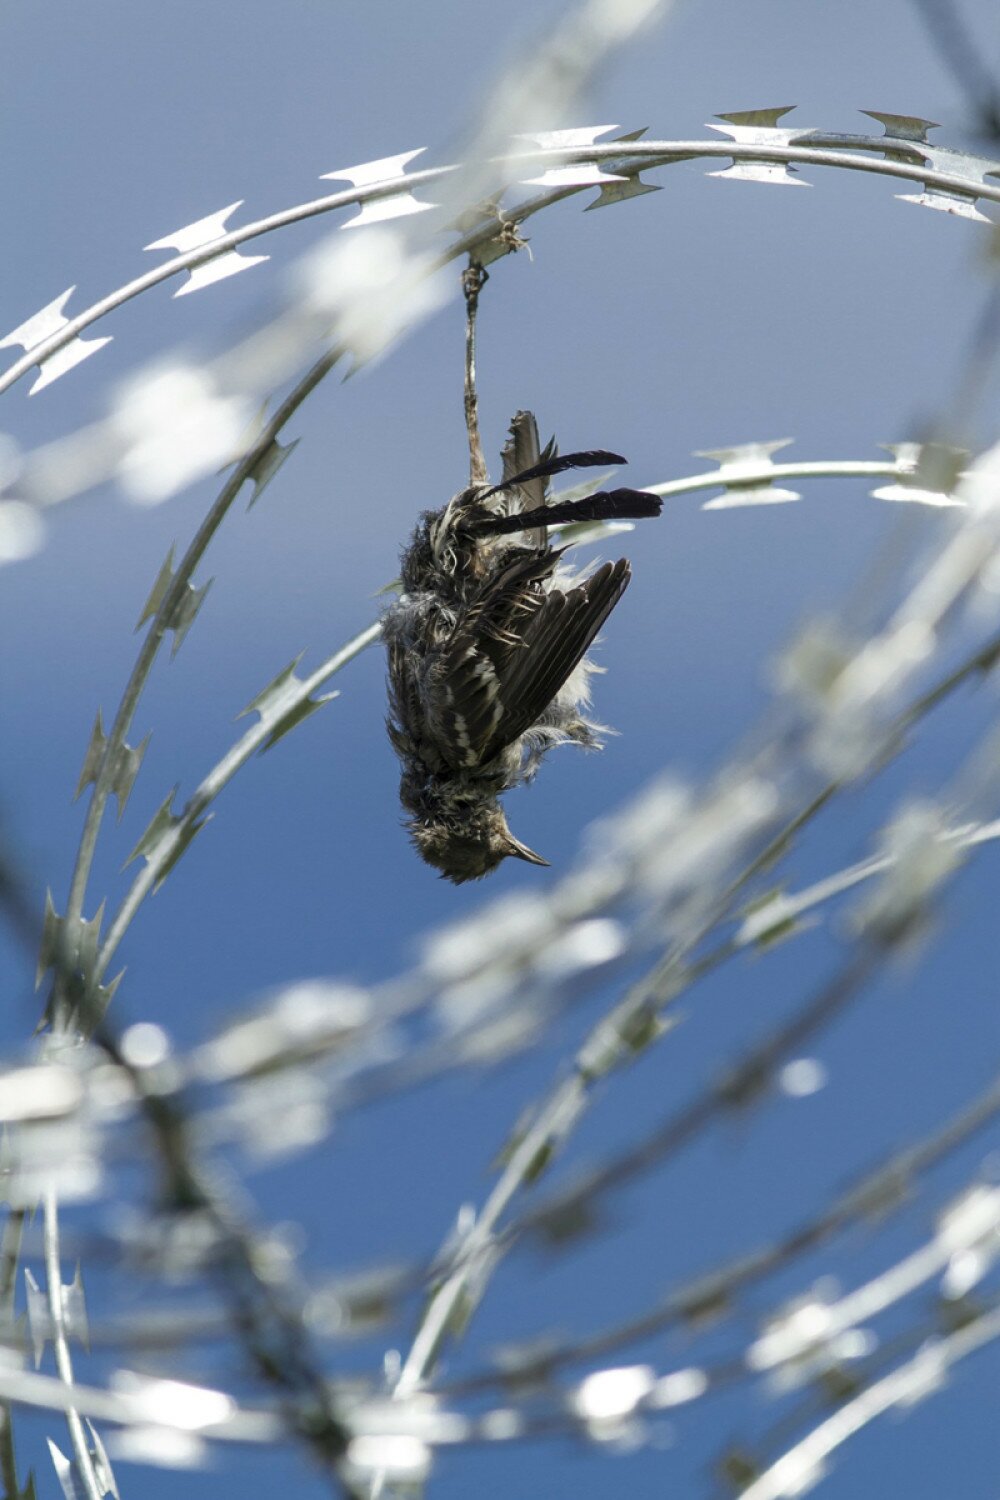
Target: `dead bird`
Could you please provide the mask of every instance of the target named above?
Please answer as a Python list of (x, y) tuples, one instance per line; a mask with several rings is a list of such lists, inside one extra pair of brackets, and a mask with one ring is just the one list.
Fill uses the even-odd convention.
[(518, 412), (503, 451), (503, 479), (498, 485), (475, 484), (459, 492), (442, 509), (424, 512), (402, 557), (402, 593), (383, 618), (388, 656), (389, 736), (402, 764), (400, 795), (410, 834), (420, 856), (455, 884), (485, 876), (508, 856), (540, 865), (549, 863), (512, 835), (498, 798), (534, 776), (547, 750), (565, 741), (598, 748), (598, 726), (588, 719), (590, 663), (585, 653), (628, 586), (632, 572), (626, 558), (604, 564), (588, 576), (575, 579), (561, 563), (568, 545), (552, 546), (547, 528), (590, 520), (646, 518), (660, 514), (662, 499), (641, 491), (618, 489), (553, 504), (547, 503), (547, 480), (567, 469), (627, 462), (621, 456), (598, 449), (559, 456), (553, 441), (541, 452), (534, 415)]

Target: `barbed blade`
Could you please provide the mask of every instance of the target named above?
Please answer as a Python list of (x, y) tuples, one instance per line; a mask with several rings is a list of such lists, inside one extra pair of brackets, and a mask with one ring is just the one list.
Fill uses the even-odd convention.
[[(776, 107), (719, 114), (714, 118), (726, 122), (721, 125), (708, 122), (707, 127), (740, 144), (786, 146), (800, 131), (778, 126), (777, 121), (797, 106)], [(713, 171), (706, 174), (711, 177), (784, 185), (809, 187), (813, 185), (797, 175), (797, 169), (790, 164), (765, 158), (757, 159), (742, 157), (727, 168)]]
[(774, 469), (770, 455), (791, 444), (793, 438), (775, 441), (750, 443), (717, 450), (699, 450), (695, 456), (715, 459), (720, 465), (718, 480), (725, 488), (725, 493), (704, 503), (701, 509), (712, 510), (769, 504), (788, 503), (802, 499), (798, 492), (777, 486), (768, 478), (768, 470)]
[(301, 653), (286, 668), (282, 669), (262, 691), (238, 714), (237, 719), (253, 713), (258, 713), (262, 724), (271, 729), (261, 748), (261, 754), (270, 749), (285, 735), (325, 704), (340, 695), (336, 691), (314, 698), (305, 691), (306, 683), (296, 675), (295, 669), (301, 659)]
[(247, 256), (232, 248), (211, 254), (211, 244), (227, 235), (226, 220), (245, 200), (238, 200), (225, 208), (203, 217), (145, 246), (146, 251), (173, 249), (183, 254), (202, 248), (206, 249), (206, 259), (189, 269), (187, 281), (173, 293), (174, 298), (180, 297), (237, 274), (269, 259), (268, 255)]
[[(123, 814), (151, 737), (148, 733), (139, 746), (134, 749), (124, 742), (116, 746), (109, 788), (117, 800), (119, 822)], [(103, 730), (102, 715), (99, 707), (74, 796), (74, 801), (78, 799), (87, 786), (97, 780), (107, 749), (108, 739)]]
[[(170, 656), (174, 658), (196, 617), (214, 580), (210, 578), (202, 587), (196, 588), (190, 581), (186, 582), (182, 593), (165, 623), (165, 628), (173, 632), (174, 637)], [(174, 549), (172, 545), (154, 583), (135, 628), (137, 632), (146, 621), (154, 617), (160, 609), (174, 576), (173, 559)]]
[(403, 182), (406, 165), (428, 148), (418, 148), (410, 151), (321, 174), (321, 180), (347, 179), (355, 188), (364, 188), (396, 181), (400, 184), (397, 191), (361, 206), (357, 214), (341, 226), (345, 229), (361, 227), (425, 211), (436, 206), (417, 199)]
[[(75, 284), (0, 340), (0, 348), (19, 346), (27, 353), (70, 322), (63, 309), (76, 288)], [(111, 341), (111, 336), (86, 341), (78, 335), (67, 344), (49, 356), (38, 361), (39, 373), (28, 394), (36, 393), (85, 360)]]
[[(175, 786), (157, 810), (149, 824), (125, 862), (123, 869), (140, 857), (160, 866), (153, 888), (154, 895), (195, 837), (210, 819), (212, 815), (186, 820), (183, 814), (175, 814), (172, 810), (172, 801), (178, 791)], [(169, 841), (174, 844), (165, 857), (163, 853), (163, 846)], [(113, 983), (115, 988), (120, 980), (120, 976)]]

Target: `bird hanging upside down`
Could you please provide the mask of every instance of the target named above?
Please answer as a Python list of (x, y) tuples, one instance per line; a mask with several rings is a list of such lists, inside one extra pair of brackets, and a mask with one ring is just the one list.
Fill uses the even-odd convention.
[(600, 449), (559, 456), (553, 442), (540, 452), (536, 421), (529, 411), (516, 414), (503, 455), (503, 479), (496, 487), (478, 483), (459, 493), (441, 510), (424, 512), (402, 559), (402, 594), (384, 616), (390, 700), (389, 736), (402, 764), (400, 795), (411, 837), (421, 857), (454, 883), (484, 877), (509, 855), (541, 866), (547, 862), (512, 835), (498, 799), (502, 793), (532, 778), (549, 748), (565, 741), (598, 748), (597, 726), (587, 719), (589, 663), (584, 655), (631, 580), (630, 564), (622, 558), (577, 581), (560, 562), (567, 547), (550, 545), (547, 527), (589, 520), (649, 518), (662, 510), (659, 496), (622, 488), (556, 504), (546, 504), (547, 478), (564, 470), (626, 461)]

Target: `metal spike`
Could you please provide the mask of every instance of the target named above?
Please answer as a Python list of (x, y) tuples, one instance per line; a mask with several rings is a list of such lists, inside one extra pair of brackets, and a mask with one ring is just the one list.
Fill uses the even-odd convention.
[(256, 711), (262, 724), (270, 725), (270, 733), (261, 748), (261, 754), (270, 749), (291, 730), (326, 703), (339, 696), (337, 691), (314, 698), (304, 694), (305, 683), (294, 672), (301, 658), (302, 652), (272, 680), (236, 717), (240, 718)]
[(72, 1283), (62, 1285), (60, 1290), (65, 1330), (68, 1336), (77, 1338), (85, 1350), (89, 1353), (89, 1326), (82, 1277), (81, 1265), (78, 1261)]
[(61, 921), (56, 912), (51, 896), (51, 892), (48, 888), (46, 892), (42, 934), (38, 964), (36, 969), (35, 990), (39, 987), (42, 978), (55, 961)]
[(707, 511), (713, 510), (795, 502), (802, 498), (800, 493), (793, 490), (772, 485), (765, 482), (754, 483), (748, 482), (727, 486), (726, 494), (704, 502), (700, 509)]
[(904, 140), (919, 143), (926, 142), (928, 130), (940, 128), (938, 123), (927, 119), (880, 111), (862, 110), (863, 114), (883, 125), (885, 138)]
[(770, 458), (772, 454), (789, 445), (794, 438), (774, 441), (750, 443), (717, 450), (699, 450), (695, 456), (714, 459), (721, 465), (717, 481), (725, 487), (726, 493), (705, 503), (701, 509), (708, 510), (767, 504), (788, 503), (802, 498), (798, 492), (778, 487), (770, 482), (767, 471), (774, 468)]
[(728, 168), (707, 173), (706, 176), (732, 180), (748, 181), (776, 185), (812, 187), (813, 184), (796, 175), (797, 169), (791, 164), (772, 161), (763, 161), (757, 162), (747, 159), (743, 159)]
[(553, 168), (536, 177), (519, 179), (522, 185), (536, 186), (550, 188), (611, 184), (629, 180), (618, 175), (606, 172), (596, 163), (581, 162), (573, 165)]
[[(714, 118), (728, 123), (722, 126), (709, 123), (707, 127), (720, 132), (737, 141), (759, 142), (773, 136), (779, 120), (798, 106), (784, 106), (753, 110), (723, 113), (717, 114)], [(787, 134), (787, 130), (783, 127), (780, 134)], [(727, 126), (735, 127), (730, 130)]]
[[(533, 132), (519, 133), (514, 139), (530, 141), (541, 149), (566, 150), (583, 148), (594, 144), (599, 137), (619, 128), (617, 124), (580, 127)], [(641, 132), (620, 139), (637, 139)]]
[(628, 199), (662, 190), (661, 185), (645, 183), (636, 175), (622, 178), (616, 181), (609, 181), (602, 185), (597, 198), (587, 205), (584, 211), (590, 211), (617, 203)]
[(71, 341), (39, 363), (40, 373), (29, 389), (28, 394), (34, 395), (94, 354), (112, 340), (111, 336), (86, 340), (76, 335)]
[(96, 781), (104, 757), (107, 741), (103, 729), (101, 708), (98, 708), (90, 740), (86, 752), (78, 783), (72, 800), (77, 800), (88, 785)]
[(886, 446), (900, 464), (912, 468), (915, 475), (926, 488), (935, 492), (950, 493), (966, 470), (970, 459), (970, 454), (968, 449), (934, 440), (921, 443), (909, 442)]
[(269, 255), (246, 256), (235, 250), (228, 250), (189, 269), (188, 280), (172, 294), (175, 299), (200, 290), (237, 274), (270, 259)]
[(332, 171), (321, 175), (321, 180), (346, 179), (356, 187), (365, 187), (390, 181), (403, 176), (409, 162), (425, 152), (427, 148), (417, 149), (370, 161), (350, 167)]
[[(253, 507), (263, 490), (291, 453), (298, 446), (299, 438), (283, 446), (275, 437), (257, 456), (256, 460), (246, 472), (246, 477), (252, 481), (254, 488), (247, 506), (248, 511)], [(233, 465), (242, 462), (260, 443), (267, 424), (267, 404), (265, 401), (258, 409), (242, 434), (233, 453), (217, 472), (222, 473)]]
[(920, 443), (880, 443), (879, 447), (887, 453), (891, 453), (896, 462), (915, 473), (921, 459), (921, 450), (924, 444)]
[[(54, 1331), (47, 1293), (41, 1290), (30, 1268), (25, 1268), (26, 1306), (29, 1335), (32, 1345), (36, 1369), (40, 1365), (46, 1343), (52, 1339)], [(80, 1268), (78, 1264), (72, 1283), (60, 1285), (59, 1291), (62, 1313), (62, 1325), (66, 1338), (77, 1338), (85, 1349), (89, 1350), (89, 1328)]]
[[(584, 161), (570, 165), (554, 167), (535, 177), (520, 180), (526, 185), (556, 188), (575, 186), (599, 185), (626, 180), (605, 171), (596, 163)], [(597, 138), (617, 129), (618, 125), (601, 125), (518, 134), (515, 139), (529, 142), (544, 150), (567, 151), (580, 149), (595, 144)]]
[(51, 1324), (46, 1296), (41, 1290), (30, 1268), (25, 1268), (24, 1274), (28, 1330), (33, 1349), (35, 1368), (39, 1367), (43, 1356), (46, 1342), (51, 1336)]
[[(117, 798), (119, 822), (123, 814), (151, 737), (149, 733), (136, 749), (123, 742), (116, 748), (109, 789)], [(103, 729), (101, 710), (98, 709), (90, 740), (74, 797), (76, 801), (87, 786), (97, 780), (105, 755), (108, 741)]]
[(794, 438), (780, 440), (760, 441), (713, 450), (694, 450), (694, 456), (715, 459), (723, 467), (740, 464), (752, 464), (756, 467), (770, 462), (771, 455), (794, 443)]
[(116, 1500), (120, 1500), (120, 1494), (111, 1464), (103, 1442), (93, 1424), (88, 1417), (86, 1425), (90, 1438), (90, 1449), (94, 1464), (95, 1474), (103, 1496), (109, 1494)]
[(172, 249), (184, 253), (201, 248), (226, 235), (227, 231), (226, 220), (245, 200), (237, 200), (225, 208), (205, 216), (145, 246), (143, 250)]
[(237, 714), (237, 718), (246, 716), (254, 712), (258, 713), (262, 721), (275, 706), (283, 703), (294, 694), (294, 684), (302, 685), (294, 672), (303, 655), (303, 651), (273, 678), (249, 704)]
[(339, 691), (333, 691), (318, 698), (306, 697), (291, 708), (278, 720), (261, 748), (261, 753), (266, 752), (295, 727), (309, 717), (326, 703), (339, 696)]
[(167, 628), (173, 631), (174, 637), (171, 653), (171, 658), (175, 657), (184, 639), (195, 619), (214, 580), (210, 579), (200, 588), (195, 588), (190, 582), (186, 583), (183, 593), (167, 624)]
[[(347, 179), (357, 188), (364, 188), (404, 179), (406, 165), (428, 148), (419, 148), (411, 151), (322, 174), (322, 180)], [(398, 192), (380, 198), (361, 206), (357, 215), (340, 226), (345, 229), (361, 227), (395, 218), (425, 211), (437, 205), (416, 200), (411, 191), (402, 186)]]
[(147, 827), (125, 862), (123, 869), (141, 856), (149, 860), (154, 856), (158, 846), (180, 820), (172, 811), (171, 804), (177, 792), (176, 786), (170, 792), (155, 813)]
[(249, 476), (253, 483), (253, 491), (248, 503), (248, 510), (254, 506), (271, 480), (298, 446), (300, 439), (297, 438), (286, 444), (281, 444), (276, 439), (272, 441), (252, 469)]
[[(185, 583), (184, 591), (165, 623), (165, 628), (175, 633), (170, 657), (175, 656), (200, 609), (206, 595), (214, 580), (210, 580), (198, 590), (189, 582)], [(139, 630), (146, 621), (156, 615), (163, 602), (174, 576), (173, 561), (174, 549), (172, 545), (155, 581), (135, 628)]]
[(76, 1463), (65, 1456), (51, 1438), (46, 1438), (52, 1460), (65, 1500), (87, 1500), (87, 1489), (83, 1483)]
[[(708, 122), (707, 127), (736, 142), (746, 145), (787, 145), (791, 138), (801, 134), (802, 127), (796, 130), (777, 126), (777, 121), (796, 107), (785, 106), (716, 115), (715, 119), (727, 122), (724, 126)], [(764, 159), (742, 158), (727, 168), (706, 173), (711, 177), (785, 185), (809, 187), (813, 185), (797, 175), (797, 169), (789, 163)]]
[(174, 545), (172, 545), (159, 572), (136, 625), (135, 631), (139, 630), (145, 622), (155, 616), (169, 587), (173, 574)]
[(64, 314), (64, 307), (76, 288), (75, 284), (30, 317), (0, 340), (0, 348), (19, 346), (27, 352), (66, 325), (71, 320)]
[(87, 998), (87, 1003), (85, 1036), (90, 1036), (103, 1019), (126, 972), (124, 967), (116, 976), (105, 985), (93, 987)]
[(358, 214), (343, 224), (341, 228), (346, 229), (363, 227), (404, 216), (423, 212), (438, 206), (433, 203), (417, 200), (411, 192), (402, 192), (375, 200), (362, 206)]
[[(186, 225), (177, 231), (145, 246), (146, 251), (171, 248), (183, 254), (209, 245), (227, 234), (226, 220), (245, 200), (238, 200), (225, 208)], [(270, 258), (266, 255), (247, 256), (234, 249), (227, 249), (212, 256), (190, 269), (188, 279), (173, 295), (178, 298), (245, 270)]]
[(110, 791), (116, 798), (118, 806), (117, 819), (121, 820), (151, 738), (149, 731), (139, 745), (134, 748), (125, 743), (119, 744), (114, 755), (114, 766), (110, 783)]
[[(150, 823), (125, 862), (125, 867), (141, 856), (151, 863), (155, 860), (159, 863), (161, 847), (166, 840), (173, 839), (174, 845), (160, 867), (153, 889), (157, 891), (201, 828), (209, 821), (211, 815), (186, 823), (182, 815), (173, 814), (171, 805), (177, 790), (176, 786), (157, 810)], [(113, 997), (114, 989), (121, 980), (121, 973), (108, 987), (107, 1002)]]
[[(958, 450), (945, 450), (937, 444), (936, 463), (921, 462), (922, 451), (928, 446), (913, 442), (882, 445), (907, 472), (900, 480), (871, 490), (872, 497), (887, 501), (913, 503), (942, 508), (963, 506), (964, 502), (956, 498), (945, 488), (936, 488), (926, 481), (931, 478), (945, 484), (951, 479), (957, 478), (963, 461), (968, 455)], [(924, 473), (929, 467), (932, 474)]]
[[(65, 327), (69, 320), (63, 310), (76, 288), (71, 287), (26, 320), (0, 340), (0, 351), (18, 344), (27, 355), (38, 345)], [(27, 396), (51, 386), (52, 382), (111, 342), (111, 339), (82, 339), (77, 336), (59, 350), (36, 363), (39, 373)]]
[[(63, 328), (71, 321), (64, 313), (65, 304), (76, 289), (75, 284), (0, 340), (0, 348), (20, 346), (28, 353), (39, 344)], [(110, 337), (88, 340), (76, 336), (60, 349), (38, 362), (39, 374), (28, 393), (34, 394), (89, 357), (110, 341)]]
[(51, 892), (47, 890), (43, 923), (43, 931), (35, 985), (37, 990), (45, 973), (58, 962), (65, 969), (79, 972), (86, 976), (92, 971), (96, 959), (99, 936), (105, 905), (103, 900), (94, 917), (88, 921), (81, 918), (72, 924), (56, 913), (51, 896)]
[[(106, 901), (102, 900), (94, 916), (88, 921), (79, 919), (78, 930), (72, 951), (77, 969), (84, 974), (89, 975), (95, 965), (101, 927), (105, 910)], [(67, 940), (65, 934), (67, 923), (65, 917), (62, 924), (63, 928), (62, 942), (65, 949)]]
[(964, 193), (925, 185), (921, 193), (915, 194), (895, 194), (897, 200), (926, 207), (979, 222), (989, 224), (993, 222), (977, 208), (978, 195), (972, 192)]
[(935, 170), (968, 179), (970, 185), (986, 185), (987, 179), (1000, 177), (1000, 161), (982, 157), (963, 151), (951, 149), (934, 144), (919, 153), (929, 166)]
[(924, 184), (920, 194), (897, 194), (900, 201), (910, 202), (976, 221), (991, 224), (991, 220), (977, 208), (977, 202), (980, 195), (977, 189), (987, 184), (987, 179), (1000, 176), (1000, 162), (938, 145), (929, 145), (918, 153), (931, 169), (956, 177), (967, 179), (969, 186), (968, 190)]

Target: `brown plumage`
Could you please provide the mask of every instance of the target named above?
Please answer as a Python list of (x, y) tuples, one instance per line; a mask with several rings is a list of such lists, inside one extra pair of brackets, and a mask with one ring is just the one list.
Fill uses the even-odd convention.
[(402, 763), (400, 794), (412, 839), (421, 856), (455, 883), (484, 876), (510, 855), (537, 864), (547, 863), (511, 834), (498, 799), (502, 793), (533, 776), (547, 750), (559, 742), (597, 746), (596, 728), (584, 715), (589, 701), (587, 649), (628, 585), (631, 569), (625, 559), (603, 565), (587, 578), (572, 580), (560, 564), (567, 547), (551, 547), (547, 527), (579, 520), (653, 516), (661, 510), (660, 498), (624, 488), (546, 506), (547, 479), (565, 469), (626, 461), (600, 449), (558, 457), (553, 442), (540, 452), (533, 414), (520, 411), (513, 420), (504, 454), (504, 476), (499, 486), (476, 485), (457, 494), (442, 510), (424, 513), (402, 558), (402, 594), (383, 619), (389, 666), (389, 735)]

